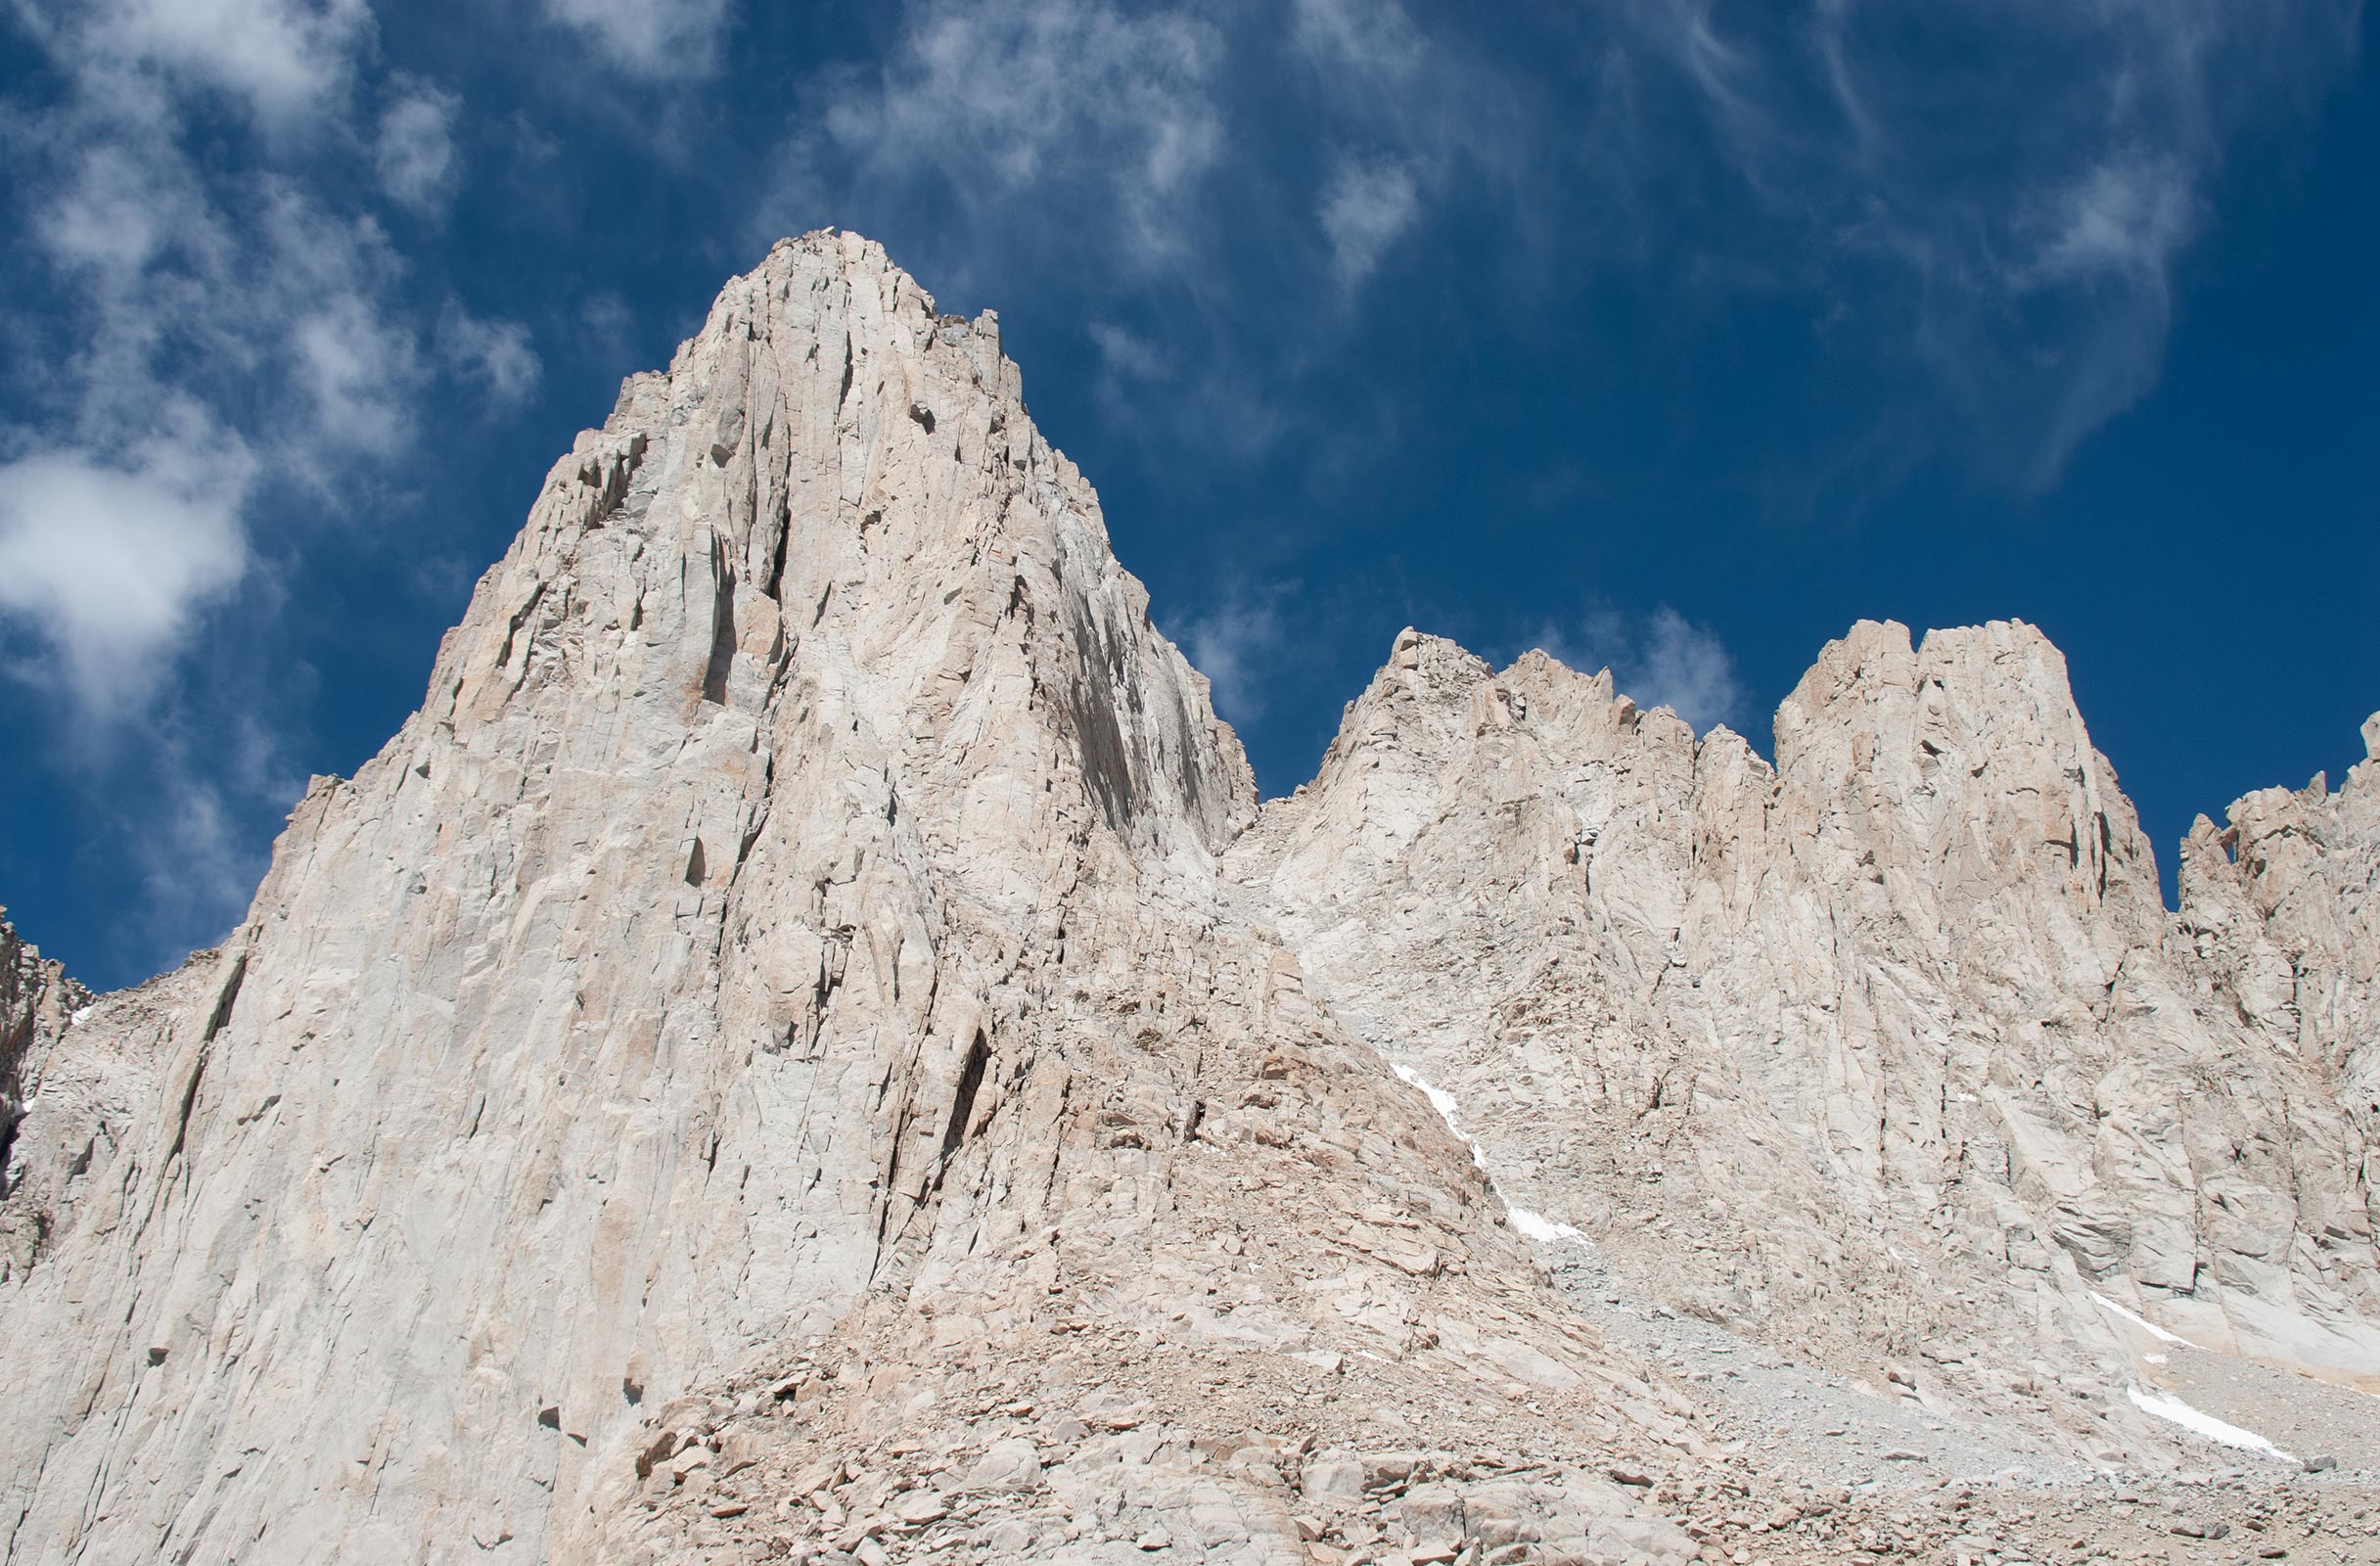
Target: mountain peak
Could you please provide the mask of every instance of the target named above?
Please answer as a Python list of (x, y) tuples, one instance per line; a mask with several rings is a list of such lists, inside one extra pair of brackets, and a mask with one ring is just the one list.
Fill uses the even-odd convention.
[(2177, 917), (2046, 638), (2018, 622), (1929, 634), (1867, 622), (1828, 646), (1777, 714), (1777, 764), (1533, 651), (1500, 671), (1447, 640), (1402, 629), (1306, 789), (1259, 807), (1242, 750), (1113, 552), (1089, 484), (1032, 426), (992, 317), (950, 318), (875, 245), (828, 230), (781, 242), (560, 461), (439, 653), (423, 707), (355, 777), (310, 787), (226, 944), (137, 990), (89, 1001), (0, 931), (0, 1106), (12, 1140), (0, 1204), (0, 1555), (29, 1559), (534, 1560), (1175, 1557), (1224, 1562), (1499, 1551), (1682, 1565), (1723, 1541), (1899, 1533), (1911, 1472), (1984, 1487), (1926, 1539), (2032, 1519), (2039, 1493), (1990, 1487), (2022, 1471), (2124, 1553), (2168, 1542), (2104, 1517), (2095, 1476), (2204, 1463), (2178, 1417), (2255, 1425), (2270, 1451), (2354, 1430), (2380, 1365), (2380, 1271), (2372, 1240), (2375, 792), (2367, 762), (2341, 792), (2264, 790), (2192, 837)]

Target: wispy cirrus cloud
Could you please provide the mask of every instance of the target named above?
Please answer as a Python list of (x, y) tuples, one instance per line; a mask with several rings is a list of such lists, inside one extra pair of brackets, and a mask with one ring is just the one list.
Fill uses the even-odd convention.
[(1474, 55), (1460, 36), (1428, 36), (1398, 1), (1298, 0), (1291, 13), (1285, 50), (1308, 81), (1312, 108), (1331, 141), (1313, 212), (1340, 291), (1350, 295), (1374, 271), (1391, 249), (1417, 227), (1458, 175), (1498, 184), (1514, 178), (1528, 132), (1511, 87)]
[(479, 385), (489, 402), (498, 407), (513, 407), (526, 398), (539, 384), (544, 368), (526, 327), (516, 321), (481, 318), (451, 304), (438, 322), (435, 337), (436, 350), (453, 372)]
[(733, 14), (732, 0), (543, 0), (543, 14), (551, 22), (573, 31), (611, 65), (631, 76), (662, 79), (709, 75), (716, 69)]
[(1343, 161), (1322, 193), (1318, 218), (1330, 245), (1340, 283), (1350, 288), (1361, 282), (1379, 263), (1385, 250), (1415, 224), (1419, 209), (1417, 186), (1411, 168), (1396, 162), (1370, 164)]
[(1084, 208), (1105, 211), (1111, 220), (1072, 238), (1103, 257), (1147, 270), (1185, 253), (1198, 210), (1194, 197), (1222, 152), (1222, 128), (1213, 87), (1224, 49), (1218, 29), (1187, 8), (1129, 11), (1103, 0), (998, 0), (977, 5), (935, 0), (912, 8), (893, 50), (874, 72), (838, 75), (823, 83), (818, 110), (824, 135), (807, 143), (856, 179), (882, 181), (954, 205), (979, 233), (987, 207), (1029, 214)]
[(2300, 112), (2353, 61), (2360, 0), (2317, 0), (2279, 9), (2251, 0), (2027, 0), (2014, 6), (1964, 0), (1917, 8), (1899, 0), (1820, 0), (1804, 13), (1727, 12), (1704, 0), (1636, 0), (1615, 10), (1630, 88), (1644, 115), (1671, 133), (1595, 148), (1629, 164), (1620, 176), (1639, 188), (1666, 180), (1687, 198), (1669, 207), (1638, 205), (1631, 216), (1660, 230), (1660, 251), (1715, 257), (1714, 277), (1765, 273), (1767, 286), (1818, 294), (1839, 313), (1835, 339), (1871, 360), (1915, 371), (1938, 400), (1901, 416), (1960, 435), (1946, 442), (1991, 479), (2034, 490), (2054, 483), (2078, 443), (2154, 386), (2171, 323), (2174, 269), (2207, 221), (2207, 192), (2241, 129)]

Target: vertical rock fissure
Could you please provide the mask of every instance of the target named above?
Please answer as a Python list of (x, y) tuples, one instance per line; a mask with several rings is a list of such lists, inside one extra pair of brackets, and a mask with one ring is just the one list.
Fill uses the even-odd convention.
[(174, 1133), (163, 1162), (168, 1167), (184, 1150), (197, 1096), (216, 1038), (228, 1024), (245, 980), (249, 959), (248, 953), (243, 952), (235, 957), (205, 1029), (180, 1094)]
[(964, 1143), (977, 1099), (988, 1066), (989, 1054), (984, 1034), (979, 1029), (975, 1034), (964, 1060), (939, 1153), (936, 1180), (938, 1189), (952, 1158)]
[(703, 700), (715, 705), (726, 705), (728, 682), (737, 649), (737, 635), (734, 604), (735, 573), (727, 558), (724, 540), (714, 531), (710, 538), (710, 562), (713, 583), (712, 639), (703, 681)]

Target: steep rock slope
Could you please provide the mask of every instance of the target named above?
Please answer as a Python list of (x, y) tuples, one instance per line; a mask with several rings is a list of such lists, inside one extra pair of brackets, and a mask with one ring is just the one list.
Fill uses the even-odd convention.
[(2340, 795), (2269, 793), (2236, 806), (2228, 835), (2202, 824), (2185, 852), (2180, 919), (2163, 909), (2151, 851), (2075, 709), (2057, 650), (2021, 622), (1934, 632), (1915, 648), (1899, 625), (1863, 623), (1827, 649), (1777, 713), (1773, 767), (1723, 727), (1705, 736), (1534, 652), (1500, 673), (1449, 643), (1408, 632), (1348, 717), (1313, 785), (1275, 805), (1234, 852), (1234, 876), (1259, 886), (1318, 998), (1446, 1101), (1504, 1191), (1559, 1248), (1583, 1245), (1684, 1308), (1941, 1409), (1984, 1411), (2082, 1455), (2153, 1459), (2177, 1432), (2136, 1407), (2162, 1385), (2169, 1335), (2293, 1372), (2380, 1389), (2380, 1278), (2372, 1247), (2373, 879), (2380, 764), (2364, 762)]
[[(1112, 555), (1090, 488), (1031, 427), (993, 317), (948, 318), (876, 246), (831, 232), (783, 243), (548, 476), (522, 532), (440, 649), (424, 707), (353, 780), (316, 779), (234, 937), (140, 989), (94, 999), (0, 933), (0, 1082), (10, 1138), (0, 1212), (0, 1561), (1211, 1560), (1821, 1558), (2056, 1526), (2131, 1554), (2169, 1536), (2164, 1504), (2118, 1520), (2098, 1493), (1936, 1494), (1902, 1452), (1826, 1477), (1777, 1471), (1727, 1423), (1726, 1388), (1648, 1363), (1687, 1322), (1552, 1285), (1590, 1248), (1669, 1300), (1774, 1346), (1746, 1367), (1837, 1409), (1873, 1402), (1801, 1361), (1909, 1393), (1873, 1423), (1922, 1441), (1963, 1406), (1995, 1415), (1980, 1475), (2021, 1455), (2049, 1483), (2183, 1450), (2123, 1397), (2191, 1363), (2152, 1329), (2348, 1382), (2369, 1365), (2375, 765), (2341, 792), (2257, 795), (2191, 838), (2177, 921), (2046, 642), (2020, 625), (1908, 638), (1872, 625), (1831, 648), (1780, 715), (1777, 768), (1533, 654), (1500, 676), (1448, 644), (1407, 634), (1302, 798), (1259, 808), (1239, 747)], [(2369, 1497), (2344, 1486), (2223, 1502), (2311, 1540)]]
[(77, 1149), (37, 1149), (43, 1125), (36, 1121), (29, 1138), (24, 1133), (32, 1086), (53, 1076), (48, 1069), (59, 1039), (72, 1024), (73, 1013), (91, 1002), (90, 993), (65, 975), (61, 966), (22, 940), (0, 906), (0, 1287), (23, 1272), (47, 1237), (57, 1197), (53, 1191), (29, 1188), (33, 1181), (74, 1165)]
[[(1055, 1560), (1168, 1517), (1184, 1558), (1295, 1559), (1301, 1547), (1281, 1489), (1368, 1407), (1420, 1406), (1529, 1455), (1495, 1501), (1511, 1538), (1623, 1527), (1659, 1553), (1686, 1543), (1604, 1478), (1542, 1468), (1547, 1455), (1699, 1449), (1687, 1406), (1568, 1316), (1427, 1104), (1306, 1001), (1291, 955), (1220, 917), (1213, 857), (1257, 809), (1241, 751), (1112, 556), (1090, 489), (1031, 427), (993, 318), (948, 318), (874, 245), (832, 233), (787, 242), (726, 290), (668, 372), (626, 382), (614, 415), (552, 470), (519, 537), (440, 649), (425, 706), (353, 780), (318, 779), (293, 815), (248, 918), (226, 946), (57, 1031), (26, 1119), (43, 1240), (0, 1297), (0, 1558), (29, 1560), (627, 1559), (778, 1552), (803, 1530), (870, 1538), (963, 1526), (870, 1480), (890, 1441), (1033, 1475), (1018, 1540)], [(791, 1521), (731, 1497), (815, 1462), (818, 1502)], [(1179, 1439), (1123, 1454), (1097, 1446), (1161, 1405)], [(1256, 1460), (1200, 1475), (1191, 1442), (1228, 1440)], [(1136, 1385), (1154, 1401), (1127, 1418), (1111, 1399)]]

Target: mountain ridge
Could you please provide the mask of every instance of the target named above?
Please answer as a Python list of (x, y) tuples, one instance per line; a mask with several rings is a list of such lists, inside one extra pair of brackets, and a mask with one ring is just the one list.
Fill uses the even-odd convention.
[[(234, 938), (150, 985), (92, 999), (10, 945), (0, 999), (11, 1097), (0, 1363), (19, 1415), (0, 1436), (5, 1558), (662, 1558), (958, 1548), (963, 1558), (1285, 1560), (1431, 1546), (1680, 1561), (1749, 1530), (1720, 1508), (1759, 1503), (1817, 1558), (1919, 1466), (2069, 1487), (2204, 1460), (2166, 1410), (2169, 1334), (2269, 1375), (2371, 1371), (2370, 1114), (2323, 1095), (2370, 1083), (2380, 766), (2358, 765), (2339, 794), (2266, 790), (2184, 848), (2187, 926), (2164, 913), (2148, 852), (2039, 633), (2005, 622), (1927, 637), (1867, 622), (1828, 648), (1780, 711), (1776, 765), (1533, 652), (1500, 674), (1449, 643), (1403, 632), (1308, 786), (1262, 805), (1239, 743), (1112, 551), (1089, 484), (1031, 426), (994, 316), (949, 317), (874, 244), (829, 231), (783, 242), (728, 287), (667, 371), (629, 378), (605, 428), (580, 435), (441, 648), (424, 705), (352, 779), (314, 779)], [(1866, 1397), (1911, 1450), (1822, 1463), (1742, 1433), (1747, 1410), (1668, 1351), (1681, 1312), (1804, 1397)], [(2237, 1110), (2202, 1116), (2132, 1082), (2167, 1058), (2235, 1064)], [(2011, 1077), (2012, 1039), (2047, 1080), (2104, 1056), (2113, 1132), (2065, 1128), (2076, 1092)], [(2037, 1313), (2033, 1330), (1951, 1342), (1945, 1325), (2019, 1287), (1976, 1260), (1987, 1234)], [(1945, 1315), (1890, 1267), (1876, 1213), (1973, 1297)], [(2349, 1466), (2380, 1459), (2347, 1405), (2302, 1395)], [(1938, 1188), (1951, 1143), (1998, 1149), (2005, 1174)], [(1552, 1093), (1482, 1067), (1489, 1045), (1533, 1074), (1593, 1078)], [(1930, 1066), (1944, 1018), (1981, 1072)], [(2191, 1140), (2255, 1149), (2237, 1176)]]

